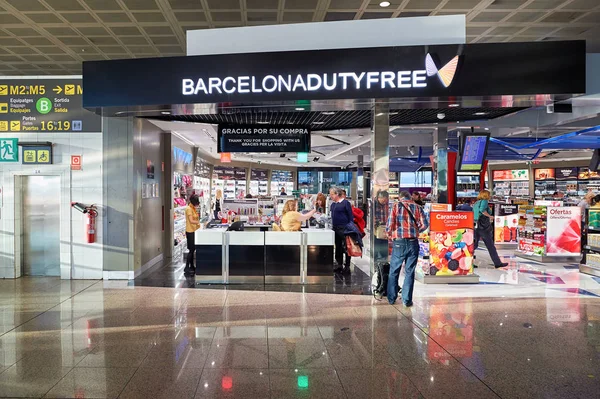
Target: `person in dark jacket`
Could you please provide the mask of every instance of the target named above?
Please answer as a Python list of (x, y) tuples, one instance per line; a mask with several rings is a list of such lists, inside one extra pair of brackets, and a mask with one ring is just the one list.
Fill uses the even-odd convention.
[[(343, 198), (343, 190), (339, 188), (331, 188), (329, 193), (332, 201), (330, 212), (334, 233), (335, 231), (335, 259), (338, 267), (333, 271), (336, 272), (350, 273), (350, 265), (351, 259), (346, 252), (345, 247), (345, 236), (344, 231), (349, 223), (353, 222), (354, 218), (351, 205), (349, 201)], [(345, 252), (346, 254), (345, 263), (343, 257)]]

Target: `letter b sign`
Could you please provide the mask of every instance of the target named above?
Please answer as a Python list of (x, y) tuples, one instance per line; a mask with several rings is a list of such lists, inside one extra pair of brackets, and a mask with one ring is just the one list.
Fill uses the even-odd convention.
[(36, 106), (37, 111), (41, 114), (45, 114), (49, 113), (52, 109), (52, 103), (49, 99), (44, 97), (45, 98), (41, 98), (37, 101)]

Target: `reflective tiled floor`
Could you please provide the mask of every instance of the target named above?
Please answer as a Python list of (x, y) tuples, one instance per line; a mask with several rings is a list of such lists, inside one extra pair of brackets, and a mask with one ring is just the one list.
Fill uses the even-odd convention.
[(196, 289), (132, 285), (125, 282), (66, 281), (50, 278), (25, 278), (17, 280), (0, 280), (0, 397), (147, 398), (467, 398), (598, 398), (600, 384), (600, 283), (567, 265), (542, 265), (510, 259), (510, 266), (503, 270), (479, 268), (484, 284), (452, 286), (416, 286), (413, 309), (374, 301), (371, 295), (329, 294), (291, 291), (280, 287), (280, 291), (192, 286)]

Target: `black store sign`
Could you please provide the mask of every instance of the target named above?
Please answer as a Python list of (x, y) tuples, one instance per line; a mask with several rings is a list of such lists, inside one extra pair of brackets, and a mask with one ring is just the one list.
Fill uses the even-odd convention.
[(235, 168), (234, 171), (234, 175), (236, 180), (246, 180), (246, 169), (244, 168)]
[(310, 153), (310, 129), (304, 127), (284, 126), (254, 125), (230, 125), (220, 124), (218, 128), (218, 152), (229, 152), (233, 153), (242, 152), (249, 152), (292, 153), (297, 152)]
[(496, 216), (506, 216), (513, 215), (518, 213), (518, 205), (500, 204), (499, 208), (498, 209), (498, 215)]
[(83, 62), (84, 95), (83, 103), (86, 108), (202, 103), (372, 98), (427, 97), (585, 93), (585, 41), (555, 41), (549, 42), (507, 43), (361, 48), (196, 56), (98, 61)]
[(565, 168), (555, 168), (555, 176), (556, 180), (577, 180), (578, 174), (578, 168), (575, 167), (571, 168), (567, 167)]
[(258, 169), (251, 169), (251, 180), (256, 181), (268, 181), (268, 170)]

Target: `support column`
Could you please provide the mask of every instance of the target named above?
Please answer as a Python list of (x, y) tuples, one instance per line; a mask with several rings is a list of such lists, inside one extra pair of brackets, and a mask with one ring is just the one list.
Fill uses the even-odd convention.
[(387, 262), (389, 257), (388, 254), (388, 241), (381, 233), (381, 226), (385, 226), (387, 219), (387, 212), (380, 212), (382, 204), (379, 204), (377, 197), (380, 192), (389, 193), (389, 105), (386, 99), (375, 100), (372, 115), (371, 152), (371, 177), (370, 181), (371, 187), (371, 196), (370, 200), (371, 204), (369, 211), (371, 217), (368, 218), (369, 222), (370, 240), (370, 269), (372, 274), (376, 262)]
[(357, 203), (357, 207), (362, 208), (367, 201), (364, 194), (364, 155), (358, 155), (357, 162), (357, 170), (356, 177), (357, 175), (356, 184), (357, 188), (356, 193)]
[(433, 134), (433, 143), (434, 151), (433, 168), (434, 172), (433, 177), (432, 198), (432, 202), (443, 203), (450, 203), (451, 199), (449, 198), (448, 191), (449, 172), (448, 165), (447, 127), (438, 127)]

